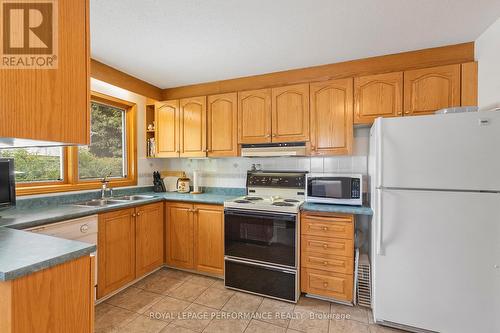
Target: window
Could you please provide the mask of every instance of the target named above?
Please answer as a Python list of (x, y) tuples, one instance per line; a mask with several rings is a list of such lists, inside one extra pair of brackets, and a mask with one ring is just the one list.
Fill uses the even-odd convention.
[(0, 150), (0, 157), (5, 158), (14, 158), (15, 172), (15, 178), (17, 183), (46, 182), (63, 181), (64, 177), (64, 168), (63, 149), (60, 147), (35, 147), (31, 148), (25, 148), (3, 149)]
[(78, 156), (78, 163), (79, 179), (97, 179), (106, 176), (116, 178), (125, 178), (127, 161), (126, 158), (127, 153), (126, 148), (126, 111), (120, 108), (96, 102), (91, 102), (91, 131), (90, 146), (79, 147)]
[(91, 121), (90, 145), (77, 147), (53, 147), (0, 149), (0, 157), (13, 157), (15, 161), (16, 183), (16, 190), (19, 195), (90, 189), (96, 189), (101, 187), (100, 181), (105, 175), (110, 179), (110, 186), (127, 186), (136, 185), (136, 109), (135, 104), (105, 95), (93, 92), (91, 96), (90, 115)]

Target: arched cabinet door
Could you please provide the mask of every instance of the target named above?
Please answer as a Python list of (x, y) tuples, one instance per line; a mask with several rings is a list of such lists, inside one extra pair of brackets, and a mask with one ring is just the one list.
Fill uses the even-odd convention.
[(219, 157), (238, 156), (237, 133), (237, 93), (228, 93), (226, 94), (221, 94), (208, 96), (207, 109), (207, 141), (208, 157)]
[(452, 65), (429, 68), (407, 71), (404, 74), (404, 115), (414, 115), (431, 114), (440, 109), (455, 106), (460, 106), (461, 102), (460, 71), (460, 64)]
[(272, 89), (272, 142), (292, 142), (309, 141), (309, 84), (302, 84), (280, 87)]
[(352, 150), (353, 132), (353, 82), (352, 78), (315, 83), (311, 83), (310, 87), (311, 101), (311, 155), (345, 155), (350, 154)]
[(156, 150), (155, 157), (179, 157), (179, 151), (180, 147), (179, 140), (179, 100), (172, 100), (168, 101), (158, 102), (155, 105), (155, 119), (156, 123), (155, 130), (155, 140)]
[(354, 124), (371, 124), (378, 117), (394, 117), (402, 115), (403, 103), (403, 72), (396, 72), (390, 73), (356, 77), (354, 81), (354, 93), (355, 97), (354, 120)]
[(246, 144), (259, 143), (266, 143), (271, 142), (271, 89), (258, 89), (260, 90), (244, 91), (238, 93), (238, 142)]
[(197, 97), (185, 98), (180, 100), (180, 157), (205, 157), (207, 153), (206, 144), (206, 96), (201, 96)]

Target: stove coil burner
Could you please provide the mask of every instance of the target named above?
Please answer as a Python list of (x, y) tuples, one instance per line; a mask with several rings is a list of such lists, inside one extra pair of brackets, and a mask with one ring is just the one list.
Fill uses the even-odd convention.
[(244, 200), (251, 201), (257, 201), (262, 200), (264, 199), (260, 197), (256, 197), (248, 196), (244, 198)]
[(275, 202), (273, 203), (272, 204), (272, 205), (277, 206), (294, 206), (293, 204), (286, 202)]
[(252, 202), (248, 200), (238, 199), (240, 200), (236, 200), (233, 202), (238, 203), (245, 204), (250, 203)]
[(296, 199), (295, 199), (284, 199), (284, 202), (291, 203), (296, 203), (300, 201)]

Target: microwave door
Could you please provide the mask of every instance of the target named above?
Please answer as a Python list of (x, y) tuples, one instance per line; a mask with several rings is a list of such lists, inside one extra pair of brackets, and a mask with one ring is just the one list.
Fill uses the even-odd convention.
[(351, 195), (350, 183), (350, 179), (346, 178), (335, 178), (311, 178), (308, 187), (308, 196), (313, 197), (323, 198), (342, 199), (350, 199)]

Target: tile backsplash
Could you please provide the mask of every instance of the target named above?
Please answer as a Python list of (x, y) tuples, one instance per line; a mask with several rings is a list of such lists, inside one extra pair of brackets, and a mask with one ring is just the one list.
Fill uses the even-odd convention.
[(366, 174), (367, 172), (369, 136), (369, 128), (356, 128), (354, 132), (353, 154), (349, 156), (321, 157), (280, 157), (258, 158), (224, 158), (190, 159), (170, 159), (166, 164), (168, 170), (181, 170), (186, 172), (191, 179), (192, 177), (192, 172), (196, 170), (200, 172), (200, 186), (221, 187), (246, 187), (246, 172), (251, 168), (252, 164), (260, 164), (264, 170), (303, 170), (311, 172), (359, 173)]

